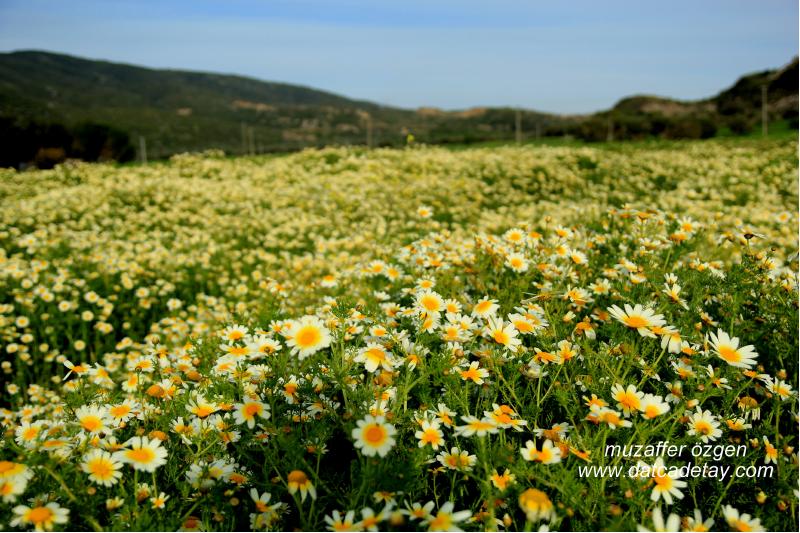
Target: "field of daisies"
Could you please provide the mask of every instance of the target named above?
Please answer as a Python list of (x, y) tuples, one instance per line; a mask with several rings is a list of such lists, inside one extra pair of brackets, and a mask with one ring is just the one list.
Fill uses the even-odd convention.
[(0, 530), (333, 530), (564, 530), (798, 530), (798, 142), (749, 140), (583, 147), (498, 147), (451, 151), (423, 146), (391, 151), (335, 148), (277, 157), (227, 158), (215, 153), (177, 156), (167, 162), (127, 167), (70, 163), (45, 172), (0, 171), (0, 427)]

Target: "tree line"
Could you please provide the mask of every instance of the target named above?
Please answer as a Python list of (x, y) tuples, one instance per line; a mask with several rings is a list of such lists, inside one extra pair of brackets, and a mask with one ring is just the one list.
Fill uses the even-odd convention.
[(127, 133), (111, 126), (92, 122), (87, 122), (71, 127), (59, 123), (45, 122), (0, 116), (0, 167), (23, 169), (29, 167), (50, 168), (68, 159), (80, 159), (86, 161), (114, 161), (123, 162), (132, 160), (135, 156), (135, 150)]

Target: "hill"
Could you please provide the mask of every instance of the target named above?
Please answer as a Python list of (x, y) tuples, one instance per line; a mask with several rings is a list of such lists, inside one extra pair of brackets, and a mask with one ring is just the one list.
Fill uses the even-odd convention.
[(681, 101), (653, 95), (638, 95), (621, 99), (611, 110), (599, 114), (613, 119), (620, 128), (636, 126), (650, 134), (659, 131), (659, 125), (664, 132), (678, 125), (684, 128), (698, 127), (707, 131), (725, 129), (737, 134), (747, 133), (761, 126), (762, 88), (766, 89), (769, 122), (787, 121), (793, 129), (797, 127), (798, 100), (798, 59), (796, 58), (781, 69), (764, 71), (743, 76), (730, 87), (710, 98), (694, 101)]
[[(402, 144), (411, 131), (421, 140), (436, 142), (466, 142), (507, 136), (515, 110), (492, 109), (469, 113), (428, 113), (383, 106), (301, 86), (262, 81), (240, 76), (171, 70), (158, 70), (37, 51), (0, 53), (0, 120), (5, 119), (5, 127), (35, 124), (59, 124), (70, 130), (88, 122), (112, 126), (128, 134), (134, 143), (143, 135), (150, 157), (163, 157), (179, 152), (216, 148), (232, 153), (294, 150), (306, 146), (365, 143), (369, 128), (375, 145)], [(526, 111), (525, 120), (533, 129), (533, 120), (542, 120), (542, 126), (558, 120), (555, 116)], [(38, 137), (54, 137), (47, 132), (38, 131)]]
[[(454, 112), (428, 108), (413, 110), (384, 106), (302, 86), (262, 81), (241, 76), (172, 70), (159, 70), (38, 51), (0, 53), (0, 166), (18, 166), (29, 162), (46, 167), (66, 158), (129, 160), (137, 153), (140, 136), (145, 140), (150, 158), (162, 158), (180, 152), (219, 149), (229, 153), (288, 151), (310, 146), (371, 143), (377, 146), (403, 145), (409, 132), (425, 143), (461, 143), (514, 139), (517, 109), (509, 108), (477, 108)], [(762, 84), (768, 83), (771, 112), (776, 119), (797, 115), (797, 59), (785, 69), (748, 75), (715, 97), (696, 102), (684, 102), (653, 96), (637, 96), (623, 99), (611, 110), (584, 116), (563, 116), (528, 110), (520, 110), (520, 125), (527, 136), (571, 136), (590, 141), (658, 136), (675, 138), (712, 136), (722, 127), (739, 133), (749, 131), (758, 119)]]

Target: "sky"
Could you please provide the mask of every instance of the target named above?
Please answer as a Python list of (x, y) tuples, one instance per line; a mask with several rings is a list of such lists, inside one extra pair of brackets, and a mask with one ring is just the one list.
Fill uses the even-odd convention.
[(462, 109), (477, 106), (516, 106), (556, 113), (587, 113), (610, 107), (620, 98), (636, 94), (654, 94), (681, 99), (706, 98), (729, 86), (745, 73), (780, 67), (798, 54), (798, 3), (794, 0), (553, 0), (546, 2), (535, 0), (219, 0), (0, 0), (0, 51), (35, 49), (159, 68), (172, 68), (237, 74), (313, 87), (360, 99), (407, 108), (431, 106), (447, 109)]

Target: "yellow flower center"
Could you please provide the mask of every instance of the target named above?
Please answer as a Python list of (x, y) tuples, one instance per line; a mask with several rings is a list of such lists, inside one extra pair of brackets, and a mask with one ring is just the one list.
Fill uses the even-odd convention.
[(646, 418), (650, 419), (654, 418), (660, 414), (659, 408), (654, 405), (648, 405), (645, 409), (644, 413)]
[(95, 431), (101, 427), (102, 423), (101, 419), (94, 415), (90, 415), (81, 419), (81, 424), (83, 428), (87, 431), (91, 432)]
[(251, 418), (260, 413), (261, 411), (261, 406), (255, 403), (251, 403), (246, 405), (243, 410), (246, 417)]
[(432, 444), (439, 442), (440, 438), (439, 433), (436, 429), (431, 428), (424, 430), (422, 437), (422, 442)]
[(497, 343), (505, 345), (510, 342), (510, 337), (505, 331), (501, 330), (496, 330), (493, 334), (493, 338)]
[(287, 477), (288, 483), (298, 485), (298, 486), (306, 484), (308, 482), (308, 478), (304, 472), (299, 470), (294, 470), (289, 473)]
[(552, 508), (552, 503), (547, 495), (543, 492), (537, 489), (530, 488), (523, 492), (519, 497), (519, 504), (522, 509), (526, 511), (533, 511), (546, 510)]
[(488, 312), (492, 305), (491, 301), (482, 301), (475, 306), (475, 311), (478, 313), (483, 313)]
[(629, 409), (638, 409), (640, 405), (640, 400), (635, 394), (626, 392), (621, 394), (619, 398), (619, 402), (625, 407)]
[(649, 324), (648, 320), (641, 316), (635, 315), (627, 316), (624, 320), (625, 325), (632, 328), (640, 328), (645, 327)]
[(696, 432), (706, 435), (710, 434), (712, 432), (712, 428), (710, 424), (704, 420), (700, 420), (695, 423), (695, 428)]
[(295, 336), (296, 345), (302, 348), (306, 348), (311, 347), (319, 343), (321, 339), (321, 335), (317, 327), (311, 326), (307, 326), (300, 329)]
[(523, 333), (531, 332), (533, 331), (533, 327), (529, 322), (520, 320), (518, 321), (513, 322), (514, 327), (518, 330)]
[(664, 490), (669, 490), (672, 486), (672, 480), (669, 476), (663, 475), (655, 475), (654, 480), (657, 486)]
[(382, 426), (375, 424), (371, 424), (364, 432), (364, 440), (369, 444), (373, 446), (379, 446), (385, 441), (386, 437), (386, 430)]
[(427, 310), (431, 312), (435, 312), (439, 310), (440, 305), (438, 300), (435, 296), (431, 295), (427, 295), (422, 298), (420, 302), (422, 306)]
[(719, 346), (718, 350), (720, 357), (730, 363), (741, 362), (742, 358), (738, 351), (728, 346)]
[(195, 414), (200, 418), (204, 418), (213, 413), (214, 411), (211, 407), (206, 405), (201, 405), (203, 406), (197, 406), (195, 410)]
[(138, 448), (136, 449), (128, 450), (125, 455), (132, 461), (139, 463), (149, 463), (155, 458), (155, 454), (152, 449), (146, 448)]
[(26, 516), (27, 520), (35, 524), (39, 524), (44, 523), (50, 520), (53, 516), (53, 512), (46, 507), (42, 506), (40, 507), (36, 507), (32, 509), (28, 512)]
[(113, 470), (110, 463), (103, 459), (98, 459), (89, 464), (89, 469), (92, 474), (101, 479), (105, 479), (109, 477), (113, 474)]
[(130, 412), (131, 408), (129, 406), (122, 404), (124, 405), (115, 406), (110, 409), (110, 414), (114, 417), (118, 417), (116, 418), (122, 417), (126, 415)]

